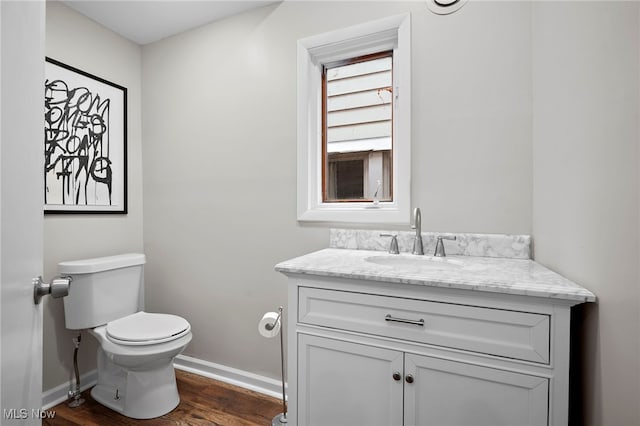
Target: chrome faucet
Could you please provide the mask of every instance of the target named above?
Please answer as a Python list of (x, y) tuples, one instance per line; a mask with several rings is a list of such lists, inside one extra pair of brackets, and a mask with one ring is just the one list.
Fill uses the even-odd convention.
[(382, 237), (391, 237), (391, 239), (388, 251), (389, 254), (399, 254), (399, 250), (398, 246), (397, 235), (395, 234), (391, 234), (383, 233), (379, 235)]
[(421, 233), (421, 212), (419, 208), (414, 208), (413, 213), (411, 228), (416, 230), (416, 234), (414, 238), (413, 248), (412, 250), (412, 254), (417, 255), (424, 255), (423, 245)]
[(435, 250), (434, 255), (436, 257), (445, 257), (446, 255), (443, 240), (457, 240), (456, 236), (437, 236), (437, 241)]

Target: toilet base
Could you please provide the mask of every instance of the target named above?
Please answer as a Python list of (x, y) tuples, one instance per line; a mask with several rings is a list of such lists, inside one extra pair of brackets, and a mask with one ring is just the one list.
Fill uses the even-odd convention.
[(152, 369), (143, 371), (128, 370), (116, 365), (108, 359), (103, 350), (98, 349), (98, 382), (91, 392), (92, 397), (101, 404), (127, 417), (138, 419), (147, 419), (159, 417), (171, 411), (178, 405), (180, 401), (175, 378), (175, 372), (171, 358)]

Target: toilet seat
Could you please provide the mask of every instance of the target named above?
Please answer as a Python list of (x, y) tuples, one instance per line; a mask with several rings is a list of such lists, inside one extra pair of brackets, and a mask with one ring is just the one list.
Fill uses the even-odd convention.
[(182, 337), (190, 332), (190, 324), (184, 318), (174, 315), (169, 314), (149, 313), (141, 311), (113, 321), (109, 322), (106, 327), (106, 335), (109, 340), (117, 344), (129, 346), (135, 346), (150, 345), (168, 342)]

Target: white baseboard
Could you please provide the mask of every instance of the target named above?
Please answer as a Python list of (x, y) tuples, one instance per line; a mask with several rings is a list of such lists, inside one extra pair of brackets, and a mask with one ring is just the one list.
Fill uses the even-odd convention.
[[(276, 398), (282, 399), (282, 386), (280, 381), (274, 379), (215, 363), (184, 355), (180, 355), (175, 358), (174, 363), (175, 368), (251, 390)], [(64, 383), (42, 393), (42, 406), (43, 410), (49, 409), (67, 400), (69, 390), (71, 390), (73, 385), (73, 381), (69, 381)], [(83, 391), (93, 386), (97, 383), (97, 370), (93, 370), (82, 375), (80, 379), (81, 389)]]
[(282, 386), (281, 381), (219, 364), (183, 355), (178, 355), (174, 361), (174, 367), (178, 369), (214, 379), (280, 399), (282, 398)]
[[(68, 392), (74, 387), (74, 381), (70, 380), (42, 393), (42, 409), (47, 410), (67, 400), (68, 398)], [(97, 383), (97, 370), (94, 369), (80, 376), (81, 392), (93, 386)]]

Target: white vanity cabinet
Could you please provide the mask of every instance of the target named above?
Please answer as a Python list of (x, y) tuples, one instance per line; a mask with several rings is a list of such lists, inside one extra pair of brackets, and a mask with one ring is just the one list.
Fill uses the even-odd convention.
[(441, 425), (480, 426), (547, 425), (548, 379), (465, 363), (338, 340), (300, 333), (298, 343), (298, 374), (303, 371), (304, 383), (298, 383), (298, 424), (315, 425)]
[[(544, 297), (543, 293), (518, 294), (484, 284), (482, 288), (459, 286), (444, 274), (442, 283), (427, 277), (422, 281), (385, 272), (367, 275), (364, 264), (353, 259), (353, 271), (333, 269), (294, 259), (275, 268), (288, 276), (288, 392), (289, 424), (301, 426), (410, 426), (518, 426), (567, 425), (568, 419), (570, 308), (575, 304), (596, 299), (588, 290), (568, 286), (567, 294), (585, 293), (578, 296), (557, 297), (559, 287), (547, 288), (553, 296)], [(310, 260), (323, 259), (321, 252)], [(533, 278), (540, 271), (528, 271)]]
[[(403, 421), (403, 378), (402, 374), (404, 361), (402, 352), (302, 333), (298, 337), (298, 405), (298, 424), (321, 425), (401, 425)], [(393, 380), (393, 374), (398, 374), (398, 380)]]
[(412, 382), (404, 384), (405, 408), (404, 425), (475, 425), (480, 426), (547, 425), (548, 414), (549, 379), (525, 373), (518, 373), (491, 366), (486, 366), (412, 354), (405, 354), (405, 377), (412, 377)]
[(420, 295), (402, 288), (390, 289), (375, 283), (293, 278), (290, 306), (297, 306), (297, 319), (289, 323), (294, 332), (297, 375), (297, 420), (299, 425), (313, 426), (346, 425), (380, 425), (539, 426), (548, 424), (550, 382), (553, 378), (553, 370), (550, 366), (550, 336), (554, 311), (485, 301), (478, 306), (468, 297), (459, 298), (446, 292), (431, 293), (423, 288)]

